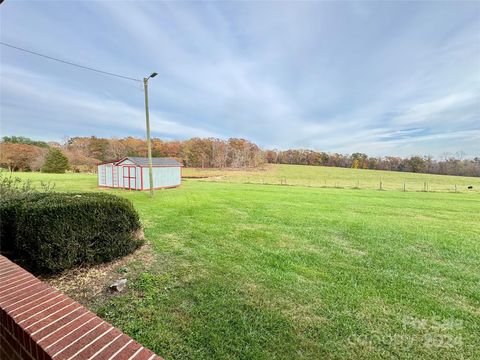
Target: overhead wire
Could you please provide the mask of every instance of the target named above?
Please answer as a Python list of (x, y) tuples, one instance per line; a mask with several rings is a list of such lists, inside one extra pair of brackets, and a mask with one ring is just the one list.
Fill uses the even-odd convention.
[(0, 45), (1, 45), (21, 51), (41, 57), (51, 60), (59, 62), (65, 64), (73, 66), (86, 70), (92, 71), (106, 75), (112, 76), (129, 80), (137, 82), (142, 82), (142, 80), (123, 75), (117, 74), (110, 72), (98, 69), (92, 67), (74, 63), (69, 61), (57, 58), (43, 54), (30, 50), (10, 44), (0, 41)]

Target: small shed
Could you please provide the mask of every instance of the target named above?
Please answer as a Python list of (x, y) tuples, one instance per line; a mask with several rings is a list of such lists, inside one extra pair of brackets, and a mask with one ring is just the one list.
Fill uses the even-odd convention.
[[(99, 187), (120, 188), (138, 190), (150, 190), (149, 179), (149, 173), (148, 158), (144, 157), (125, 157), (125, 158), (99, 164), (97, 168), (98, 180)], [(178, 161), (168, 158), (152, 158), (153, 178), (153, 189), (168, 188), (172, 188), (181, 185), (181, 170), (182, 166)]]

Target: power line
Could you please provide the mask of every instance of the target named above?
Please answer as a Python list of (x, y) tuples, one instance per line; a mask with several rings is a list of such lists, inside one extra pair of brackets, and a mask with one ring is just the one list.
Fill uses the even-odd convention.
[(5, 46), (21, 51), (48, 59), (63, 63), (69, 65), (103, 74), (112, 76), (129, 80), (137, 82), (142, 82), (142, 80), (133, 78), (126, 76), (113, 73), (85, 66), (67, 61), (42, 54), (6, 43), (0, 41), (1, 45)]

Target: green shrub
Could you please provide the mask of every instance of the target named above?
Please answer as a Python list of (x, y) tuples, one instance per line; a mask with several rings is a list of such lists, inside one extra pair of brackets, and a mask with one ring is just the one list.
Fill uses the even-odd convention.
[(80, 194), (50, 193), (20, 202), (21, 205), (7, 205), (4, 210), (8, 216), (15, 212), (15, 236), (14, 249), (15, 255), (26, 267), (37, 273), (54, 273), (79, 265), (105, 262), (128, 254), (135, 250), (143, 242), (138, 237), (138, 233), (141, 228), (138, 215), (132, 205), (128, 200), (109, 194), (88, 193)]
[(16, 231), (16, 213), (25, 201), (34, 201), (38, 198), (44, 196), (43, 193), (48, 192), (53, 188), (50, 184), (42, 184), (43, 194), (37, 191), (31, 183), (4, 171), (0, 171), (0, 251), (5, 252), (9, 252), (14, 251), (14, 242)]
[(56, 148), (50, 148), (45, 158), (45, 161), (41, 169), (42, 172), (47, 173), (65, 173), (69, 166), (68, 158), (64, 155), (60, 149)]
[(45, 193), (31, 192), (20, 192), (12, 192), (2, 195), (0, 199), (0, 250), (3, 252), (15, 252), (16, 224), (17, 214), (25, 202), (34, 202), (47, 195)]

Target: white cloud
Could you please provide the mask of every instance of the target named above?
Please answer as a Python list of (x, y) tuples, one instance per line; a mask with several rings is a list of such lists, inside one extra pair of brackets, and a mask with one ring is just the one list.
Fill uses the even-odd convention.
[(405, 126), (419, 125), (429, 123), (438, 126), (443, 122), (456, 122), (464, 120), (466, 117), (475, 116), (480, 120), (480, 93), (477, 94), (468, 92), (462, 92), (448, 95), (444, 97), (430, 101), (413, 105), (402, 111), (402, 113), (391, 120), (392, 125)]
[[(59, 86), (54, 81), (43, 76), (38, 76), (27, 71), (8, 66), (2, 68), (2, 91), (10, 98), (21, 98), (23, 103), (28, 103), (30, 108), (43, 112), (43, 116), (49, 117), (52, 123), (58, 123), (59, 128), (66, 124), (78, 127), (84, 126), (91, 128), (99, 124), (109, 127), (112, 135), (117, 135), (115, 128), (138, 130), (143, 131), (145, 127), (145, 115), (143, 104), (134, 107), (118, 99), (101, 97)], [(215, 137), (219, 135), (201, 128), (186, 126), (165, 118), (159, 111), (152, 111), (150, 116), (152, 133), (157, 136), (180, 137), (190, 136)], [(8, 114), (2, 114), (4, 118), (8, 118)], [(68, 118), (64, 119), (67, 113)], [(17, 103), (17, 107), (22, 105)]]
[[(184, 138), (194, 136), (245, 137), (265, 146), (281, 148), (306, 147), (327, 151), (383, 153), (407, 155), (412, 152), (435, 152), (442, 147), (455, 147), (473, 153), (479, 149), (471, 135), (480, 129), (479, 101), (480, 79), (479, 5), (475, 3), (450, 4), (410, 3), (364, 3), (286, 2), (275, 4), (258, 2), (234, 3), (134, 2), (80, 2), (74, 7), (61, 3), (39, 5), (10, 2), (3, 6), (2, 39), (77, 62), (141, 78), (153, 70), (160, 74), (150, 85), (152, 120), (155, 135)], [(61, 135), (78, 132), (122, 136), (143, 134), (144, 119), (142, 93), (132, 85), (9, 51), (2, 54), (2, 64), (8, 79), (2, 81), (2, 117), (8, 121), (7, 131), (28, 136), (29, 127), (37, 133), (45, 132)]]

